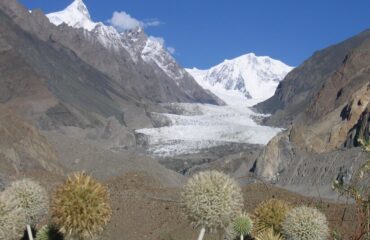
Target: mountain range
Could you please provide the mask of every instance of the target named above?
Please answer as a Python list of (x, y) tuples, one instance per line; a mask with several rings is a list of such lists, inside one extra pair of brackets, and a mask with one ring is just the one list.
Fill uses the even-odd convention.
[[(215, 136), (228, 140), (261, 138), (261, 124), (279, 127), (279, 132), (269, 128), (268, 138), (275, 136), (264, 146), (265, 141), (250, 141), (256, 146), (240, 148), (240, 144), (216, 146), (214, 155), (198, 153), (179, 160), (189, 169), (194, 161), (203, 169), (217, 168), (238, 177), (253, 174), (265, 180), (304, 194), (325, 193), (321, 196), (333, 197), (330, 186), (333, 179), (346, 180), (369, 155), (360, 148), (362, 144), (369, 141), (370, 107), (370, 31), (365, 31), (343, 42), (319, 51), (299, 66), (293, 68), (277, 60), (267, 57), (259, 57), (251, 53), (224, 62), (207, 70), (185, 69), (179, 65), (160, 39), (146, 34), (144, 29), (140, 27), (122, 32), (101, 22), (94, 22), (82, 0), (76, 0), (64, 10), (46, 15), (40, 10), (29, 11), (16, 0), (2, 0), (0, 7), (0, 183), (19, 174), (34, 176), (57, 176), (74, 171), (84, 170), (106, 179), (132, 171), (148, 172), (168, 185), (180, 185), (183, 177), (177, 173), (166, 169), (140, 148), (135, 130), (161, 127), (165, 130), (171, 130), (169, 125), (188, 126), (186, 130), (194, 128), (194, 115), (203, 132), (192, 129), (202, 136), (190, 136), (175, 129), (170, 135), (180, 135), (186, 140), (201, 139), (206, 133), (209, 141), (219, 143)], [(259, 114), (249, 113), (250, 109), (242, 106), (247, 115), (233, 106), (227, 106), (228, 113), (221, 106), (249, 102)], [(202, 116), (202, 109), (208, 109), (210, 114)], [(192, 142), (198, 147), (206, 142)], [(220, 131), (209, 124), (218, 124)], [(163, 135), (162, 128), (155, 132)], [(208, 134), (213, 130), (217, 130), (215, 135)], [(179, 146), (182, 141), (172, 141)], [(254, 127), (250, 132), (250, 121)], [(224, 135), (226, 128), (229, 135)]]
[[(95, 23), (91, 21), (87, 8), (82, 1), (76, 0), (62, 12), (49, 15), (50, 19), (62, 19), (73, 26), (58, 22), (56, 27), (40, 10), (29, 11), (16, 1), (12, 0), (8, 0), (0, 2), (3, 15), (2, 28), (3, 32), (2, 39), (5, 53), (17, 60), (18, 65), (14, 64), (7, 74), (11, 74), (11, 70), (20, 77), (23, 73), (29, 75), (25, 70), (33, 72), (35, 84), (44, 85), (44, 89), (49, 92), (49, 96), (62, 102), (56, 107), (73, 115), (74, 123), (69, 120), (69, 125), (81, 125), (81, 121), (85, 121), (89, 125), (97, 124), (96, 116), (85, 117), (91, 113), (82, 113), (85, 108), (104, 118), (114, 117), (130, 128), (144, 127), (150, 125), (150, 121), (146, 116), (147, 109), (159, 107), (158, 103), (165, 102), (196, 102), (216, 104), (224, 104), (221, 100), (208, 91), (202, 89), (186, 71), (180, 67), (159, 41), (152, 37), (148, 37), (141, 28), (120, 34), (113, 28), (100, 23)], [(45, 121), (52, 112), (53, 103), (46, 107), (43, 103), (44, 109), (28, 109), (27, 117), (34, 117), (37, 124), (45, 125)], [(3, 95), (7, 101), (11, 100), (10, 88), (4, 88)], [(1, 81), (7, 81), (6, 77)]]
[[(65, 24), (73, 28), (86, 30), (90, 34), (96, 37), (96, 40), (102, 44), (107, 49), (118, 52), (122, 49), (125, 49), (130, 55), (133, 62), (137, 63), (138, 61), (143, 60), (150, 65), (158, 67), (170, 78), (175, 81), (177, 85), (181, 85), (184, 82), (192, 82), (185, 77), (189, 77), (184, 69), (179, 66), (164, 46), (162, 41), (158, 38), (151, 36), (147, 36), (142, 27), (138, 27), (128, 31), (118, 32), (113, 26), (108, 26), (101, 22), (93, 22), (86, 6), (82, 0), (76, 0), (65, 9), (59, 12), (51, 13), (46, 15), (52, 24), (58, 26)], [(182, 88), (186, 90), (186, 85), (182, 86)]]

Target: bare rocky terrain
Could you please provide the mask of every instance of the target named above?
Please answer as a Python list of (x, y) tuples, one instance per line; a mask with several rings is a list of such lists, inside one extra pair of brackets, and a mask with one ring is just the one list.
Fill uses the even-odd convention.
[[(370, 140), (370, 32), (366, 31), (348, 40), (318, 52), (294, 70), (283, 80), (272, 98), (255, 106), (256, 111), (273, 114), (268, 118), (258, 117), (260, 123), (285, 128), (266, 145), (235, 142), (205, 149), (199, 152), (167, 157), (154, 157), (146, 152), (147, 136), (138, 134), (135, 130), (143, 128), (159, 128), (171, 125), (169, 119), (159, 117), (162, 113), (193, 116), (201, 114), (199, 106), (188, 111), (177, 103), (206, 103), (216, 105), (224, 104), (219, 98), (201, 88), (188, 73), (183, 76), (180, 86), (157, 66), (141, 60), (133, 61), (129, 52), (122, 48), (118, 52), (106, 48), (97, 40), (95, 35), (63, 24), (59, 26), (52, 25), (40, 10), (30, 12), (15, 0), (0, 1), (0, 190), (14, 180), (28, 177), (39, 181), (51, 194), (67, 175), (76, 171), (85, 171), (109, 187), (113, 209), (113, 217), (101, 239), (138, 239), (169, 240), (194, 239), (198, 231), (191, 228), (182, 213), (180, 201), (181, 188), (189, 176), (200, 171), (214, 169), (225, 172), (238, 180), (243, 187), (246, 210), (250, 212), (261, 201), (272, 198), (281, 198), (299, 205), (305, 203), (318, 207), (327, 214), (332, 228), (347, 236), (354, 224), (354, 207), (339, 203), (330, 185), (334, 179), (348, 182), (356, 169), (370, 157), (368, 152), (363, 151), (361, 143)], [(177, 64), (172, 63), (172, 67), (180, 71), (184, 70)], [(218, 235), (210, 235), (205, 239), (219, 239)], [(137, 37), (144, 41), (147, 37), (144, 33)]]
[(255, 172), (260, 176), (292, 190), (307, 194), (320, 190), (323, 195), (330, 196), (330, 184), (333, 179), (348, 181), (355, 170), (370, 157), (361, 146), (361, 141), (367, 142), (370, 138), (370, 120), (369, 116), (370, 106), (370, 31), (365, 31), (343, 42), (317, 52), (300, 66), (295, 69), (283, 80), (272, 98), (256, 106), (257, 110), (270, 112), (274, 114), (264, 122), (268, 124), (283, 126), (288, 129), (272, 139), (257, 160)]

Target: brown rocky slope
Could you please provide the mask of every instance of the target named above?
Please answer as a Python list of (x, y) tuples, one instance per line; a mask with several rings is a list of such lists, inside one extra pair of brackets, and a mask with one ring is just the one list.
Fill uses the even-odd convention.
[(366, 31), (354, 37), (341, 43), (318, 52), (289, 74), (279, 86), (274, 96), (270, 99), (256, 106), (260, 111), (269, 111), (274, 114), (265, 122), (273, 125), (284, 126), (287, 130), (275, 137), (268, 145), (256, 162), (255, 172), (264, 178), (296, 191), (307, 194), (320, 194), (328, 196), (333, 196), (330, 188), (331, 182), (335, 179), (348, 180), (361, 163), (370, 157), (368, 153), (364, 152), (361, 143), (369, 141), (370, 135), (369, 131), (370, 91), (370, 31)]
[(0, 107), (0, 184), (11, 176), (19, 175), (29, 171), (46, 171), (56, 175), (63, 174), (63, 169), (58, 162), (56, 153), (52, 146), (47, 141), (45, 137), (41, 135), (35, 127), (28, 123), (22, 120), (9, 110)]

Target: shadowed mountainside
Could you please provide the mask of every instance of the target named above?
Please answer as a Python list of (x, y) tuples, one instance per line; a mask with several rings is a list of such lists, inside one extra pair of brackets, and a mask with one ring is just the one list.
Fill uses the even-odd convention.
[(358, 168), (361, 163), (370, 157), (361, 147), (361, 143), (369, 141), (370, 135), (369, 129), (370, 119), (369, 115), (370, 109), (370, 31), (366, 31), (341, 43), (318, 52), (294, 70), (282, 81), (273, 97), (266, 101), (257, 105), (256, 109), (265, 112), (273, 112), (272, 116), (266, 121), (268, 124), (287, 127), (286, 130), (271, 140), (256, 162), (255, 172), (259, 175), (295, 190), (303, 193), (313, 191), (317, 193), (318, 188), (330, 196), (330, 186), (333, 179), (349, 180), (353, 171)]

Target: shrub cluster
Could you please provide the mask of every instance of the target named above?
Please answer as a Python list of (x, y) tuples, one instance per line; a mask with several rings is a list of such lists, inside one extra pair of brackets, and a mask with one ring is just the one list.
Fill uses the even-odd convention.
[(188, 182), (184, 189), (182, 196), (185, 211), (189, 219), (194, 227), (203, 227), (209, 230), (213, 230), (224, 229), (231, 224), (235, 217), (242, 211), (243, 199), (241, 189), (237, 183), (228, 176), (222, 173), (215, 171), (206, 171), (194, 175)]
[[(110, 219), (111, 213), (111, 209), (109, 203), (109, 195), (106, 187), (97, 182), (85, 174), (78, 173), (68, 178), (64, 184), (57, 188), (52, 201), (52, 217), (56, 227), (50, 226), (45, 226), (39, 230), (36, 236), (36, 240), (53, 240), (62, 239), (61, 232), (66, 239), (93, 239), (101, 232)], [(49, 207), (49, 198), (46, 190), (37, 183), (28, 179), (25, 179), (14, 182), (0, 194), (0, 239), (13, 240), (19, 240), (23, 235), (27, 224), (35, 228), (48, 213)]]
[(289, 212), (283, 224), (283, 234), (286, 240), (327, 240), (329, 236), (329, 230), (327, 221), (325, 215), (316, 209), (304, 206), (295, 208)]
[(280, 233), (282, 229), (282, 224), (291, 208), (291, 206), (286, 202), (281, 200), (275, 199), (270, 199), (270, 200), (263, 202), (255, 209), (253, 218), (255, 222), (255, 228), (254, 230), (256, 234), (264, 231), (269, 229), (273, 229), (275, 233)]
[(325, 215), (316, 209), (304, 206), (294, 208), (288, 203), (282, 200), (272, 199), (261, 203), (255, 210), (253, 216), (254, 225), (248, 214), (241, 212), (243, 199), (240, 188), (237, 183), (225, 174), (215, 171), (206, 171), (196, 174), (190, 178), (184, 189), (182, 196), (185, 212), (194, 227), (201, 227), (202, 229), (198, 239), (203, 239), (204, 233), (204, 229), (211, 230), (223, 230), (225, 234), (225, 239), (232, 240), (238, 237), (242, 239), (246, 236), (252, 234), (256, 240), (327, 240), (329, 236), (329, 227)]
[(4, 195), (2, 192), (0, 195), (0, 239), (5, 239), (12, 240), (19, 239), (23, 234), (24, 228), (26, 224), (26, 217), (21, 208), (17, 208), (18, 200)]
[(63, 237), (59, 231), (58, 229), (51, 225), (45, 225), (38, 231), (36, 236), (36, 240), (62, 240), (63, 238)]
[(93, 179), (89, 176), (83, 173), (76, 173), (76, 174), (68, 178), (63, 185), (58, 187), (53, 197), (51, 209), (53, 223), (57, 226), (61, 233), (63, 233), (67, 238), (80, 240), (87, 239), (92, 239), (101, 233), (109, 221), (111, 216), (112, 211), (109, 202), (109, 196), (107, 188)]
[(232, 225), (235, 218), (242, 212), (243, 200), (241, 189), (237, 183), (227, 175), (217, 171), (206, 171), (195, 174), (187, 183), (182, 194), (182, 200), (186, 215), (194, 227), (200, 227), (201, 229), (198, 239), (202, 239), (206, 230), (211, 231), (223, 231)]
[[(241, 189), (235, 180), (224, 174), (216, 171), (206, 171), (196, 174), (190, 178), (182, 193), (182, 201), (185, 212), (194, 227), (202, 228), (198, 239), (202, 239), (206, 231), (224, 231), (226, 240), (232, 240), (239, 237), (243, 239), (246, 235), (253, 235), (256, 240), (327, 240), (329, 236), (329, 228), (325, 215), (316, 209), (304, 206), (292, 208), (290, 204), (280, 200), (272, 199), (262, 203), (254, 210), (253, 221), (247, 213), (243, 213), (243, 199)], [(77, 173), (67, 178), (65, 182), (56, 189), (51, 202), (52, 225), (41, 228), (36, 235), (36, 240), (52, 240), (61, 239), (61, 233), (65, 239), (81, 240), (96, 239), (110, 220), (112, 212), (109, 202), (109, 194), (107, 188), (84, 173)], [(49, 202), (46, 190), (37, 183), (27, 178), (13, 183), (0, 194), (0, 239), (19, 240), (23, 234), (26, 225), (36, 226), (48, 213)]]
[(283, 238), (281, 234), (275, 232), (273, 228), (268, 228), (270, 229), (266, 229), (260, 232), (256, 235), (255, 240), (283, 240)]
[(40, 220), (46, 216), (48, 212), (49, 206), (49, 200), (47, 192), (44, 188), (37, 183), (31, 180), (27, 179), (22, 180), (13, 182), (3, 193), (5, 198), (16, 199), (17, 204), (16, 207), (20, 209), (24, 212), (26, 219), (26, 223), (33, 226), (40, 222)]
[(249, 234), (251, 232), (253, 225), (252, 221), (248, 214), (244, 213), (236, 217), (236, 218), (233, 223), (233, 227), (238, 236), (245, 236)]

